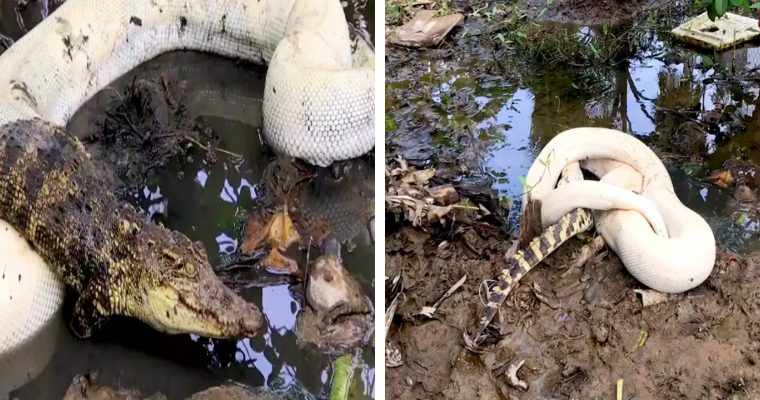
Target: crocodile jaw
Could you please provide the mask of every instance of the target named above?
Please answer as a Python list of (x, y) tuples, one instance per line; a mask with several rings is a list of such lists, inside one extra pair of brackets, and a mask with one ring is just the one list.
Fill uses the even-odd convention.
[(193, 301), (188, 302), (173, 289), (163, 286), (151, 288), (146, 291), (141, 305), (129, 313), (136, 317), (148, 322), (153, 328), (168, 334), (178, 334), (191, 333), (206, 337), (226, 339), (233, 339), (245, 337), (253, 337), (262, 325), (262, 314), (255, 305), (248, 303), (228, 288), (219, 283), (220, 288), (216, 288), (211, 292), (219, 292), (216, 301), (207, 301), (200, 303)]

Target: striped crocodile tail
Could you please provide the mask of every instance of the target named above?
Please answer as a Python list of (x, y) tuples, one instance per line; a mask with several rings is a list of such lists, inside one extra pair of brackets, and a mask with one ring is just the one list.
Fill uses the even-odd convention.
[(497, 312), (499, 307), (525, 274), (537, 265), (569, 239), (576, 235), (589, 229), (593, 226), (593, 218), (589, 210), (577, 208), (561, 218), (558, 222), (547, 227), (540, 235), (535, 237), (513, 255), (507, 259), (506, 267), (502, 269), (497, 279), (497, 283), (488, 296), (485, 315), (479, 320), (479, 324), (476, 334), (472, 337), (468, 337), (465, 331), (465, 346), (476, 352), (480, 345), (486, 338), (485, 332)]

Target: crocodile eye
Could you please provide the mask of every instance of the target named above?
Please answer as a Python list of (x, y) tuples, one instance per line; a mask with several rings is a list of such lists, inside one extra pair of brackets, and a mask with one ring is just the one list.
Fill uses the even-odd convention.
[(190, 263), (186, 263), (181, 270), (182, 273), (189, 278), (195, 278), (197, 275), (197, 270), (194, 264)]

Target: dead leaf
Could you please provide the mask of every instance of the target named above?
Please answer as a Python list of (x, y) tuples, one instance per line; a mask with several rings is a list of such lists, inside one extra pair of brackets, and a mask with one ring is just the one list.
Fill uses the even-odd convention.
[(436, 204), (443, 206), (453, 205), (459, 201), (459, 196), (458, 194), (451, 184), (445, 184), (443, 185), (436, 186), (427, 189), (427, 192), (431, 195), (434, 200)]
[(427, 207), (429, 207), (429, 212), (427, 213), (427, 217), (429, 221), (442, 221), (443, 217), (450, 213), (452, 209), (452, 206), (448, 206), (444, 207), (431, 205)]
[(298, 241), (300, 237), (286, 209), (285, 209), (275, 214), (272, 218), (267, 228), (267, 238), (272, 247), (284, 251), (292, 244)]
[(517, 373), (524, 364), (526, 360), (521, 360), (515, 364), (510, 364), (505, 374), (508, 379), (508, 383), (512, 386), (516, 388), (522, 389), (523, 391), (528, 390), (529, 386), (528, 383), (520, 379), (517, 375)]
[(460, 12), (438, 17), (435, 10), (420, 10), (412, 19), (405, 24), (392, 30), (388, 38), (388, 42), (401, 46), (414, 47), (437, 46), (449, 33), (464, 17)]
[(414, 184), (422, 188), (435, 174), (435, 169), (429, 168), (430, 169), (418, 170), (414, 171), (408, 174), (402, 178), (402, 182), (409, 184)]
[(299, 270), (297, 262), (293, 259), (282, 254), (277, 248), (273, 248), (267, 255), (263, 261), (264, 267), (279, 273), (285, 273), (291, 275), (299, 275)]
[(391, 343), (386, 343), (386, 358), (385, 356), (386, 363), (386, 367), (391, 368), (399, 367), (404, 364), (402, 355), (400, 349), (395, 345)]
[(263, 213), (257, 213), (250, 216), (247, 221), (245, 231), (245, 238), (241, 246), (241, 251), (246, 254), (250, 254), (261, 248), (265, 243), (267, 236), (267, 222), (268, 216)]
[(717, 186), (723, 189), (725, 189), (733, 183), (734, 179), (731, 169), (724, 169), (715, 171), (706, 178), (708, 182)]
[(542, 287), (537, 283), (533, 283), (534, 295), (543, 303), (555, 310), (560, 308), (561, 302), (553, 292), (549, 291), (544, 291)]

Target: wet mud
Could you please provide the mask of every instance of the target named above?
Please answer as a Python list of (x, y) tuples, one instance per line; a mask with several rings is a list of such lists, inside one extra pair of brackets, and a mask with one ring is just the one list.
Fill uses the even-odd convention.
[[(707, 282), (684, 295), (671, 295), (665, 303), (644, 308), (634, 289), (645, 289), (629, 275), (614, 254), (604, 253), (579, 268), (567, 267), (577, 255), (578, 241), (571, 242), (524, 278), (502, 308), (496, 323), (505, 338), (479, 356), (464, 348), (462, 331), (472, 329), (484, 311), (483, 298), (478, 296), (481, 281), (492, 279), (499, 271), (509, 243), (501, 237), (481, 238), (475, 243), (483, 254), (477, 255), (460, 241), (452, 241), (444, 255), (439, 249), (442, 238), (411, 228), (403, 228), (387, 237), (387, 275), (403, 277), (405, 301), (399, 308), (388, 341), (402, 352), (404, 365), (387, 369), (386, 395), (402, 398), (558, 398), (614, 398), (616, 381), (623, 378), (625, 398), (675, 398), (753, 398), (760, 395), (760, 374), (756, 366), (760, 350), (756, 342), (758, 324), (757, 309), (760, 292), (757, 288), (759, 255), (741, 256), (726, 252), (719, 253), (715, 269)], [(413, 316), (424, 306), (429, 305), (465, 274), (468, 280), (460, 291), (443, 303), (434, 319), (430, 321)], [(525, 360), (517, 376), (529, 384), (527, 392), (509, 386), (504, 372), (505, 366)]]
[[(495, 202), (507, 208), (510, 224), (504, 229), (493, 220), (485, 230), (480, 219), (449, 218), (444, 226), (432, 219), (413, 227), (406, 214), (386, 210), (386, 305), (401, 292), (386, 344), (395, 358), (386, 372), (386, 396), (401, 398), (566, 399), (615, 397), (618, 381), (622, 380), (624, 398), (755, 398), (760, 396), (760, 373), (757, 367), (758, 281), (757, 190), (758, 140), (755, 134), (759, 104), (757, 42), (715, 56), (670, 41), (666, 31), (684, 20), (690, 11), (682, 10), (641, 30), (615, 62), (586, 65), (526, 63), (516, 74), (491, 28), (497, 22), (472, 4), (461, 4), (466, 20), (437, 48), (414, 50), (389, 45), (386, 90), (386, 165), (393, 171), (400, 157), (416, 170), (435, 169), (428, 186), (452, 184), (468, 206)], [(667, 166), (680, 200), (706, 218), (716, 236), (718, 255), (713, 273), (705, 283), (685, 294), (669, 295), (665, 302), (645, 307), (635, 290), (647, 289), (631, 277), (614, 254), (604, 248), (582, 263), (577, 262), (594, 234), (572, 239), (528, 274), (506, 300), (495, 320), (501, 339), (479, 355), (464, 348), (463, 331), (472, 331), (485, 308), (485, 286), (504, 267), (504, 258), (518, 233), (523, 177), (539, 151), (556, 133), (578, 126), (610, 127), (631, 133), (652, 147)], [(606, 28), (594, 24), (594, 18), (610, 19), (616, 9), (632, 15), (657, 15), (643, 3), (600, 2), (597, 13), (579, 2), (556, 2), (541, 14), (545, 21), (569, 22), (551, 8), (560, 7), (591, 25), (565, 26), (583, 39)], [(432, 305), (465, 275), (467, 280), (428, 317), (419, 315), (423, 307)], [(386, 192), (398, 191), (396, 179), (386, 174)], [(479, 198), (462, 189), (463, 183), (482, 188)], [(535, 11), (531, 2), (522, 10)], [(513, 380), (508, 376), (519, 365)]]

